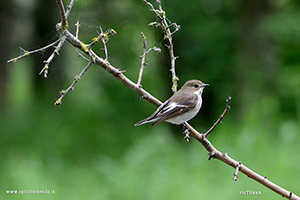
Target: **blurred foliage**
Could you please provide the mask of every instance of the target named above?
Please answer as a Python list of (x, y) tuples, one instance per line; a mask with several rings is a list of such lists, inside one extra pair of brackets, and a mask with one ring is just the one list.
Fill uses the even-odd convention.
[[(207, 162), (207, 153), (197, 141), (186, 143), (179, 127), (163, 123), (150, 129), (146, 125), (139, 127), (132, 126), (138, 121), (150, 115), (156, 109), (121, 83), (98, 66), (92, 66), (76, 85), (75, 90), (64, 98), (60, 108), (52, 105), (59, 96), (59, 91), (68, 87), (87, 62), (78, 56), (73, 47), (66, 43), (50, 67), (49, 78), (45, 79), (37, 74), (43, 66), (43, 62), (53, 50), (25, 58), (8, 66), (8, 88), (7, 105), (1, 105), (0, 122), (1, 137), (0, 142), (0, 199), (187, 199), (282, 199), (279, 195), (241, 174), (237, 182), (232, 181), (234, 169), (216, 160)], [(300, 161), (297, 154), (300, 150), (299, 142), (300, 122), (300, 52), (299, 3), (295, 1), (275, 1), (271, 3), (272, 11), (260, 20), (253, 33), (259, 41), (272, 41), (268, 44), (273, 53), (271, 58), (260, 49), (256, 50), (271, 61), (267, 68), (254, 58), (249, 63), (241, 58), (241, 15), (242, 3), (238, 1), (185, 1), (163, 1), (163, 6), (169, 20), (181, 25), (181, 30), (174, 35), (175, 54), (180, 57), (176, 61), (180, 87), (187, 80), (197, 78), (210, 85), (203, 93), (203, 107), (198, 116), (189, 122), (202, 133), (213, 124), (225, 107), (225, 99), (229, 93), (233, 98), (231, 110), (209, 138), (216, 148), (288, 190), (300, 195), (299, 187)], [(171, 95), (171, 80), (169, 72), (169, 56), (160, 30), (146, 25), (155, 20), (155, 16), (141, 0), (89, 0), (76, 2), (69, 18), (69, 29), (75, 33), (74, 25), (78, 19), (81, 23), (79, 37), (83, 42), (88, 43), (96, 36), (100, 25), (105, 30), (112, 28), (118, 32), (108, 41), (109, 60), (112, 65), (126, 71), (125, 75), (133, 81), (137, 81), (142, 51), (141, 31), (147, 36), (148, 47), (159, 46), (163, 53), (152, 52), (146, 57), (149, 64), (145, 69), (142, 82), (143, 88), (162, 101)], [(59, 14), (54, 1), (49, 3), (43, 12), (37, 12), (44, 5), (43, 1), (27, 1), (17, 1), (13, 9), (16, 14), (13, 35), (11, 58), (19, 54), (18, 46), (30, 50), (49, 43), (57, 38), (55, 27)], [(42, 195), (22, 194), (5, 194), (5, 190), (25, 190), (29, 189), (55, 190), (55, 194)], [(240, 191), (260, 191), (262, 195), (239, 195)], [(104, 55), (100, 42), (94, 49), (100, 56)], [(249, 92), (251, 98), (246, 100), (241, 97), (243, 92)], [(248, 87), (243, 81), (249, 83), (254, 87)], [(47, 14), (45, 21), (39, 19)]]

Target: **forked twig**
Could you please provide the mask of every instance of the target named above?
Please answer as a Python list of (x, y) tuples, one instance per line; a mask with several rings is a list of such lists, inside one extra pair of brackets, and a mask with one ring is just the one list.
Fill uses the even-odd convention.
[(42, 74), (44, 71), (44, 77), (47, 78), (48, 73), (49, 69), (49, 65), (52, 61), (56, 53), (58, 55), (60, 54), (58, 53), (60, 50), (62, 46), (66, 39), (66, 37), (64, 36), (62, 36), (59, 41), (59, 43), (53, 52), (46, 61), (44, 61), (45, 64), (43, 68), (40, 72), (39, 74)]

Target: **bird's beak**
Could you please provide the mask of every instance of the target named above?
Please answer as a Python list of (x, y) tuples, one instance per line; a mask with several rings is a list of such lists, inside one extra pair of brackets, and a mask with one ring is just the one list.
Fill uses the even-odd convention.
[(202, 87), (206, 87), (210, 85), (208, 84), (203, 84)]

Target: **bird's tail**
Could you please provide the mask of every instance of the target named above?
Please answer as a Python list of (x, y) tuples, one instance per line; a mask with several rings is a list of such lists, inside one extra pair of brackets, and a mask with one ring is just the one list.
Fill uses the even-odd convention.
[(138, 126), (148, 123), (148, 118), (145, 119), (140, 121), (133, 126)]
[(148, 117), (148, 118), (142, 120), (135, 124), (134, 126), (138, 126), (148, 123), (154, 122), (158, 119), (153, 119), (152, 117)]

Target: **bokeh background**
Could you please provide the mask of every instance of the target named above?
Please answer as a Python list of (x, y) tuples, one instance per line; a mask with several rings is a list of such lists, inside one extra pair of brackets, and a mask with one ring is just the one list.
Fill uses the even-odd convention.
[[(151, 114), (155, 107), (124, 86), (99, 66), (92, 66), (75, 87), (75, 91), (68, 94), (59, 108), (53, 105), (61, 90), (67, 88), (87, 63), (75, 51), (67, 42), (51, 64), (48, 79), (38, 74), (53, 49), (30, 56), (9, 65), (6, 61), (23, 53), (19, 46), (27, 50), (36, 49), (52, 42), (59, 37), (54, 27), (60, 18), (55, 1), (27, 0), (1, 1), (0, 12), (0, 63), (0, 199), (123, 199), (143, 199), (147, 200), (168, 199), (283, 199), (279, 195), (241, 174), (237, 182), (232, 181), (234, 169), (216, 160), (207, 161), (207, 151), (196, 141), (184, 142), (180, 127), (164, 123), (149, 129), (148, 125), (133, 127), (135, 123)], [(300, 5), (298, 1), (288, 0), (238, 0), (227, 1), (213, 0), (163, 0), (163, 7), (169, 20), (181, 25), (181, 30), (174, 35), (177, 72), (180, 87), (189, 79), (199, 79), (211, 85), (203, 93), (203, 107), (198, 116), (189, 122), (200, 132), (205, 132), (216, 120), (224, 109), (227, 96), (232, 96), (231, 110), (209, 138), (216, 148), (288, 190), (300, 195), (299, 181), (300, 177), (299, 139), (300, 111)], [(104, 29), (113, 28), (118, 32), (108, 41), (109, 60), (112, 65), (126, 71), (125, 75), (133, 81), (137, 81), (142, 51), (141, 31), (147, 36), (149, 48), (155, 46), (162, 48), (162, 53), (151, 52), (147, 57), (148, 66), (144, 70), (142, 85), (149, 92), (162, 101), (166, 100), (171, 94), (170, 61), (161, 30), (146, 25), (156, 20), (155, 16), (141, 0), (77, 0), (69, 18), (69, 29), (75, 33), (75, 24), (78, 19), (81, 24), (79, 38), (87, 44), (96, 36), (99, 24)], [(6, 194), (6, 190), (54, 190), (56, 194)], [(93, 48), (99, 55), (105, 56), (100, 43)], [(244, 191), (257, 191), (261, 195), (239, 195)]]

